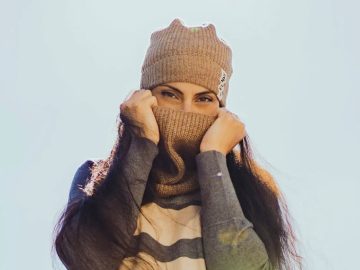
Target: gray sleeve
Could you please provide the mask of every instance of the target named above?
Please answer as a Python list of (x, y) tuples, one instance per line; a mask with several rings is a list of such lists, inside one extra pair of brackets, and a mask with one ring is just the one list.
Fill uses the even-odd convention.
[[(143, 199), (144, 194), (150, 171), (151, 171), (152, 165), (155, 158), (158, 155), (159, 151), (158, 145), (149, 139), (144, 137), (134, 136), (129, 149), (128, 153), (126, 157), (123, 161), (123, 172), (125, 177), (125, 181), (129, 184), (130, 191), (136, 204), (140, 206)], [(133, 209), (138, 214), (138, 209), (137, 207)]]
[(230, 177), (226, 162), (226, 156), (220, 152), (213, 150), (201, 152), (196, 156), (197, 169), (201, 192), (202, 207), (201, 212), (201, 220), (203, 243), (206, 266), (208, 270), (240, 270), (268, 270), (272, 269), (265, 246), (253, 228), (253, 224), (245, 217), (234, 188)]
[[(152, 141), (144, 137), (132, 136), (127, 154), (123, 158), (120, 166), (116, 170), (110, 171), (91, 195), (87, 195), (82, 189), (90, 179), (91, 172), (90, 167), (93, 162), (90, 160), (85, 161), (77, 170), (72, 181), (69, 194), (68, 205), (72, 202), (78, 201), (82, 201), (82, 208), (86, 208), (90, 212), (92, 208), (96, 208), (100, 216), (105, 217), (111, 214), (111, 217), (117, 225), (119, 230), (131, 230), (136, 224), (136, 219), (139, 213), (138, 206), (140, 206), (143, 198), (148, 178), (152, 165), (154, 159), (159, 151), (158, 146)], [(132, 199), (128, 201), (127, 209), (132, 211), (130, 219), (124, 221), (124, 217), (122, 208), (124, 196)], [(105, 209), (115, 209), (112, 213)], [(126, 187), (128, 184), (131, 195)], [(124, 177), (119, 177), (120, 172)]]
[[(158, 148), (156, 144), (147, 138), (143, 137), (132, 136), (127, 154), (121, 160), (121, 164), (117, 167), (110, 170), (108, 174), (96, 188), (90, 196), (80, 189), (88, 182), (91, 172), (90, 168), (93, 161), (88, 160), (83, 163), (77, 170), (74, 175), (69, 194), (69, 199), (66, 222), (62, 224), (61, 232), (61, 236), (64, 240), (64, 244), (61, 251), (71, 269), (84, 269), (84, 261), (78, 258), (85, 255), (86, 265), (92, 265), (94, 269), (117, 269), (120, 262), (119, 259), (125, 256), (124, 250), (118, 248), (120, 243), (131, 243), (133, 233), (136, 227), (136, 221), (139, 211), (132, 199), (124, 199), (124, 196), (130, 197), (129, 191), (124, 185), (128, 183), (132, 194), (136, 204), (140, 205), (143, 197), (147, 181), (152, 165), (154, 159), (158, 152)], [(111, 231), (106, 227), (110, 224), (104, 222), (111, 220)], [(107, 248), (113, 249), (114, 253), (109, 254)], [(100, 257), (108, 258), (104, 261), (98, 261)], [(118, 177), (121, 173), (124, 177)], [(105, 249), (104, 244), (109, 245)], [(90, 255), (97, 254), (96, 257)], [(119, 234), (115, 232), (123, 232)], [(111, 237), (110, 241), (106, 241)]]
[[(132, 137), (127, 155), (122, 160), (122, 172), (125, 176), (125, 180), (129, 183), (130, 192), (132, 193), (137, 204), (140, 205), (141, 203), (147, 181), (152, 165), (154, 159), (159, 151), (158, 147), (154, 142), (147, 138), (138, 136), (132, 136)], [(77, 200), (85, 199), (86, 195), (83, 189), (90, 179), (91, 175), (91, 168), (95, 160), (88, 159), (78, 167), (73, 177), (68, 197), (68, 203)], [(114, 177), (110, 180), (104, 181), (103, 185), (113, 186), (124, 185), (127, 183), (117, 183), (120, 178)], [(109, 194), (105, 194), (105, 196), (111, 196), (109, 191)], [(102, 189), (106, 191), (110, 189)]]

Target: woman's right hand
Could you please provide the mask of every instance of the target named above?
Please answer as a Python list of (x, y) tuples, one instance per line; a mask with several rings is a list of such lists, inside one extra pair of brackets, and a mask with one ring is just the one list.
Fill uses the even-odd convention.
[(133, 90), (130, 96), (131, 97), (127, 97), (124, 102), (120, 104), (120, 112), (121, 118), (124, 117), (133, 123), (130, 124), (134, 124), (140, 128), (133, 130), (138, 136), (145, 137), (151, 140), (155, 143), (158, 144), (160, 137), (159, 132), (159, 128), (152, 109), (153, 106), (158, 106), (157, 100), (155, 96), (153, 96), (151, 90), (145, 89)]

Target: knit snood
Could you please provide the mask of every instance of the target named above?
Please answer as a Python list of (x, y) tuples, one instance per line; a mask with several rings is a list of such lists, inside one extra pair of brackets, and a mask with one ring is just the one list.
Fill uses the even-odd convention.
[(167, 197), (177, 195), (187, 194), (199, 189), (199, 183), (197, 178), (196, 163), (195, 157), (200, 151), (200, 146), (203, 136), (211, 125), (216, 120), (217, 116), (208, 115), (200, 113), (190, 112), (186, 112), (162, 106), (154, 106), (153, 111), (159, 127), (160, 138), (158, 146), (159, 152), (155, 158), (149, 176), (149, 184), (151, 192), (158, 197)]

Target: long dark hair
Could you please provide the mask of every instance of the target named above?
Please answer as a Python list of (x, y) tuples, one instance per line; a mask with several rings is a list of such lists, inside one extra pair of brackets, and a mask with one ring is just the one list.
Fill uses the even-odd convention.
[[(135, 204), (128, 185), (114, 187), (115, 178), (124, 177), (121, 173), (122, 159), (127, 153), (134, 133), (141, 126), (119, 114), (117, 120), (118, 135), (109, 155), (106, 159), (95, 162), (91, 168), (91, 177), (84, 189), (86, 196), (68, 203), (62, 212), (53, 232), (54, 236), (52, 251), (56, 250), (58, 256), (67, 269), (72, 270), (94, 269), (101, 270), (117, 269), (126, 254), (137, 254), (136, 247), (131, 246), (131, 238), (136, 221), (130, 220), (134, 210), (130, 205)], [(275, 269), (302, 269), (302, 257), (297, 254), (296, 239), (291, 223), (292, 218), (288, 210), (285, 198), (271, 175), (256, 163), (253, 158), (248, 135), (238, 143), (239, 151), (233, 150), (226, 155), (227, 166), (240, 204), (247, 219), (253, 223), (256, 232), (265, 245), (270, 260)], [(119, 219), (129, 224), (128, 229), (120, 231), (118, 225)], [(117, 191), (118, 195), (112, 200), (107, 200), (102, 195)], [(141, 215), (141, 205), (136, 204), (137, 209)], [(152, 267), (145, 260), (143, 264)], [(116, 207), (117, 212), (113, 212)]]

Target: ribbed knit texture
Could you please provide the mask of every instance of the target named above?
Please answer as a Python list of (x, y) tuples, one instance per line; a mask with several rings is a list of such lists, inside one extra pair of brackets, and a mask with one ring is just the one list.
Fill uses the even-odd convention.
[(147, 50), (141, 71), (141, 80), (140, 85), (141, 89), (151, 89), (162, 83), (173, 82), (190, 82), (205, 87), (216, 94), (222, 108), (226, 105), (226, 101), (229, 85), (229, 80), (233, 72), (232, 65), (232, 52), (230, 47), (221, 39), (217, 35), (215, 27), (212, 23), (206, 26), (188, 27), (183, 24), (180, 19), (175, 18), (168, 27), (154, 32), (151, 35), (149, 48)]
[(184, 194), (194, 191), (200, 187), (197, 179), (195, 157), (200, 151), (200, 145), (203, 137), (207, 130), (212, 124), (216, 120), (217, 116), (211, 116), (199, 113), (191, 112), (186, 112), (162, 106), (154, 106), (153, 111), (159, 127), (160, 136), (160, 140), (158, 145), (159, 149), (159, 153), (154, 161), (150, 176), (151, 187), (156, 196), (163, 197)]

